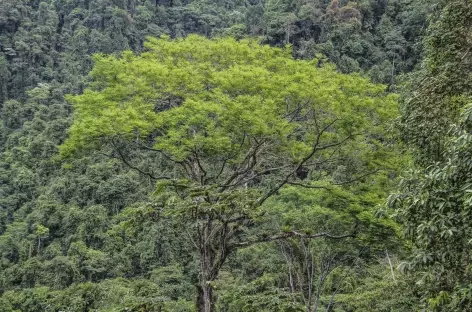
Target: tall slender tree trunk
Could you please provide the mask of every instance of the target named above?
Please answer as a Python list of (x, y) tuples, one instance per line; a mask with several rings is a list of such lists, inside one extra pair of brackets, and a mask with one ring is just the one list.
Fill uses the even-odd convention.
[(200, 312), (209, 312), (214, 311), (215, 297), (213, 293), (213, 290), (211, 286), (207, 281), (204, 286), (203, 282), (198, 288), (198, 296), (197, 311)]
[(200, 260), (200, 284), (198, 288), (197, 309), (198, 312), (211, 312), (214, 310), (214, 306), (216, 299), (211, 284), (216, 278), (219, 270), (215, 264), (215, 250), (212, 246), (212, 239), (211, 234), (213, 225), (211, 220), (207, 220), (206, 225), (201, 229), (199, 242)]

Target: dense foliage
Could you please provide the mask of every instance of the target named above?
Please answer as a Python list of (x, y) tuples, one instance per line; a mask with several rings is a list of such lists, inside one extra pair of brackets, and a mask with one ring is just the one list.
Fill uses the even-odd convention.
[(400, 192), (391, 196), (390, 203), (398, 208), (398, 214), (405, 227), (407, 236), (415, 244), (411, 258), (406, 266), (413, 270), (420, 272), (419, 283), (425, 305), (429, 308), (437, 311), (468, 310), (472, 308), (470, 265), (471, 221), (471, 140), (470, 131), (472, 71), (472, 5), (466, 1), (443, 1), (432, 17), (433, 21), (424, 40), (425, 58), (421, 69), (409, 77), (406, 88), (401, 125), (404, 139), (413, 147), (416, 164), (412, 170), (406, 174), (400, 185)]
[[(470, 103), (472, 51), (472, 4), (465, 0), (442, 1), (404, 0), (226, 0), (0, 0), (0, 311), (466, 311), (471, 309), (470, 262)], [(400, 93), (398, 113), (396, 96), (384, 91)]]

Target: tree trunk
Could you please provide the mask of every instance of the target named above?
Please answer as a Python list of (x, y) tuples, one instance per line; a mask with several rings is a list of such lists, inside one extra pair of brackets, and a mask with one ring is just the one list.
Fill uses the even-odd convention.
[(214, 249), (211, 234), (213, 227), (213, 223), (211, 219), (208, 219), (206, 224), (202, 228), (200, 232), (199, 251), (200, 249), (200, 284), (198, 287), (197, 310), (199, 312), (213, 312), (216, 298), (215, 299), (211, 283), (217, 278), (219, 267), (216, 263), (215, 247)]
[(199, 312), (209, 312), (214, 311), (214, 304), (215, 298), (214, 296), (212, 287), (206, 282), (205, 281), (205, 285), (199, 285), (198, 289), (197, 310)]

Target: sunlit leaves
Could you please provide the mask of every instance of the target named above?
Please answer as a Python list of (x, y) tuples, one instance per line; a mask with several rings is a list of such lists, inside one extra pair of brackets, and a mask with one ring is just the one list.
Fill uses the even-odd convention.
[[(256, 41), (248, 40), (237, 42), (232, 39), (210, 40), (195, 36), (170, 42), (167, 38), (150, 40), (146, 43), (147, 51), (139, 56), (126, 51), (118, 58), (107, 56), (96, 56), (94, 69), (91, 74), (93, 81), (91, 88), (82, 95), (69, 97), (75, 108), (75, 117), (69, 139), (61, 150), (67, 154), (107, 136), (121, 136), (129, 138), (143, 138), (152, 133), (159, 133), (155, 146), (182, 160), (194, 149), (201, 149), (210, 155), (233, 153), (244, 135), (260, 138), (269, 138), (279, 141), (279, 148), (290, 151), (287, 157), (306, 154), (317, 130), (335, 119), (340, 121), (335, 125), (336, 132), (332, 132), (330, 141), (357, 131), (372, 130), (377, 125), (393, 115), (394, 97), (383, 95), (383, 87), (372, 85), (358, 76), (338, 75), (330, 66), (316, 67), (316, 60), (310, 61), (293, 60), (287, 51), (259, 45)], [(318, 114), (319, 124), (304, 120), (291, 120), (289, 115), (298, 109), (309, 115)]]

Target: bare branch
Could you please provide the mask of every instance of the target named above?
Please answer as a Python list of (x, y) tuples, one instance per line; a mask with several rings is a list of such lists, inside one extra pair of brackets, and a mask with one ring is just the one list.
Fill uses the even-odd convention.
[(316, 151), (319, 151), (334, 147), (337, 147), (343, 144), (347, 141), (355, 136), (357, 134), (352, 134), (346, 137), (342, 140), (338, 142), (325, 145), (317, 148)]
[(117, 145), (113, 139), (112, 138), (111, 142), (115, 150), (118, 154), (125, 165), (126, 165), (132, 169), (137, 171), (142, 174), (147, 176), (154, 180), (171, 180), (171, 178), (166, 176), (155, 176), (150, 172), (143, 171), (143, 170), (131, 164), (126, 158), (123, 154), (121, 150)]
[(167, 159), (171, 161), (180, 164), (184, 162), (176, 160), (163, 151), (158, 149), (152, 148), (142, 143), (137, 141), (138, 142), (134, 142), (138, 145), (138, 147), (145, 150), (159, 153), (165, 157)]
[(223, 163), (219, 171), (219, 172), (215, 178), (216, 181), (222, 174), (223, 173), (227, 163), (228, 159), (225, 159), (223, 162)]
[[(254, 168), (255, 165), (257, 164), (256, 157), (259, 151), (259, 148), (264, 144), (264, 140), (263, 139), (260, 143), (256, 141), (256, 145), (250, 148), (248, 152), (245, 156), (243, 161), (240, 166), (224, 183), (221, 187), (221, 191), (228, 189), (228, 188), (235, 179), (242, 175), (244, 175)], [(246, 166), (246, 168), (242, 169), (243, 166)]]
[(198, 152), (195, 150), (194, 149), (193, 153), (197, 164), (199, 168), (202, 173), (200, 176), (201, 185), (202, 184), (204, 184), (205, 178), (207, 176), (207, 172), (206, 171), (203, 167), (198, 156)]
[[(282, 117), (285, 118), (286, 118), (290, 116), (290, 115), (294, 115), (290, 118), (290, 120), (288, 121), (293, 122), (298, 115), (301, 111), (301, 110), (309, 105), (311, 101), (311, 99), (309, 99), (304, 103), (300, 105), (300, 103), (295, 110), (288, 112)], [(288, 108), (287, 109), (288, 111)]]
[(301, 187), (305, 188), (314, 189), (324, 189), (330, 191), (332, 190), (328, 187), (324, 186), (319, 186), (306, 184), (294, 182), (287, 182), (288, 185), (292, 185)]

